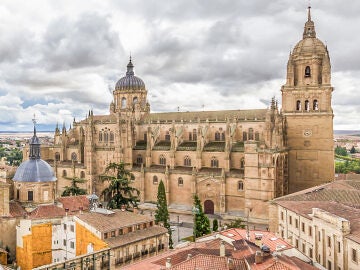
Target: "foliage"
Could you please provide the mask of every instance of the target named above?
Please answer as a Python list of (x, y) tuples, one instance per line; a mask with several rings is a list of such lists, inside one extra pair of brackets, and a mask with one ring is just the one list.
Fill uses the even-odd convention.
[(194, 229), (193, 227), (195, 237), (200, 237), (207, 234), (211, 233), (210, 226), (210, 222), (207, 216), (204, 214), (200, 200), (197, 195), (194, 195), (194, 221)]
[(213, 222), (212, 230), (215, 232), (218, 231), (218, 220), (216, 219), (214, 219)]
[(350, 150), (351, 155), (352, 154), (356, 153), (356, 150), (354, 146), (353, 145), (351, 149)]
[(19, 149), (13, 148), (15, 149), (9, 149), (2, 147), (0, 147), (0, 158), (2, 157), (6, 157), (7, 161), (8, 164), (10, 165), (19, 166), (21, 163), (23, 158), (23, 154), (21, 150)]
[(238, 219), (233, 220), (229, 223), (227, 223), (224, 225), (228, 228), (245, 228), (245, 226), (244, 221), (240, 218), (236, 218)]
[(168, 230), (169, 236), (169, 246), (171, 249), (173, 248), (172, 233), (170, 226), (169, 220), (169, 216), (166, 197), (165, 188), (163, 181), (161, 180), (158, 187), (157, 200), (157, 208), (155, 212), (155, 223), (157, 224), (162, 223), (164, 227)]
[(71, 196), (84, 195), (86, 194), (86, 190), (79, 187), (78, 184), (83, 183), (87, 180), (75, 177), (67, 180), (71, 180), (71, 186), (66, 186), (65, 185), (64, 190), (61, 196)]
[(349, 159), (351, 160), (346, 159), (345, 161), (335, 161), (335, 172), (338, 173), (344, 173), (342, 174), (353, 173), (360, 174), (360, 161), (356, 159)]
[(345, 147), (342, 147), (337, 145), (335, 149), (335, 154), (342, 156), (346, 156), (348, 155), (347, 151)]
[(121, 163), (110, 163), (106, 168), (106, 173), (114, 172), (112, 173), (116, 175), (107, 175), (102, 177), (103, 181), (109, 181), (109, 186), (102, 191), (102, 195), (109, 198), (108, 204), (108, 208), (113, 209), (120, 209), (123, 204), (127, 208), (131, 205), (136, 208), (139, 198), (140, 191), (137, 189), (131, 186), (131, 181), (135, 179), (134, 175), (129, 171), (125, 169), (125, 165), (122, 161)]

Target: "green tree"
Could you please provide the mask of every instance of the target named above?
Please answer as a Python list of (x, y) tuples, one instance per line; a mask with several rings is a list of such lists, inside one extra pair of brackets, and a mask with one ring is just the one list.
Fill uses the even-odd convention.
[(74, 178), (70, 178), (67, 180), (71, 180), (71, 186), (66, 186), (65, 185), (64, 190), (61, 196), (71, 196), (84, 195), (86, 194), (86, 190), (79, 187), (78, 184), (84, 183), (87, 180), (75, 177)]
[(348, 155), (347, 151), (345, 147), (337, 146), (336, 146), (335, 150), (335, 154), (342, 156), (346, 156)]
[(167, 206), (167, 202), (166, 198), (165, 187), (162, 180), (161, 180), (158, 187), (157, 200), (157, 208), (155, 212), (155, 223), (157, 224), (162, 223), (164, 227), (168, 230), (169, 236), (169, 246), (171, 249), (173, 248), (172, 233), (170, 226), (169, 219), (169, 214)]
[(353, 145), (350, 151), (351, 155), (352, 154), (356, 153), (356, 150), (354, 146)]
[(102, 195), (107, 198), (109, 198), (108, 204), (108, 208), (113, 209), (119, 209), (123, 204), (127, 208), (131, 205), (136, 208), (139, 198), (140, 191), (137, 189), (131, 186), (131, 181), (135, 179), (134, 175), (129, 171), (125, 169), (125, 165), (122, 161), (121, 163), (111, 163), (107, 166), (105, 170), (107, 174), (112, 173), (111, 175), (106, 175), (102, 177), (103, 181), (109, 181), (109, 186), (102, 191)]
[(18, 149), (12, 149), (9, 154), (5, 155), (7, 157), (7, 161), (9, 165), (19, 166), (21, 164), (23, 157), (23, 152)]
[(229, 223), (227, 223), (224, 225), (228, 228), (245, 228), (245, 226), (244, 221), (240, 218), (236, 218), (238, 219), (233, 220)]
[(194, 219), (194, 228), (193, 226), (194, 234), (195, 238), (198, 237), (208, 234), (211, 232), (210, 227), (210, 222), (208, 218), (204, 213), (202, 207), (201, 202), (197, 195), (194, 195), (194, 205), (193, 209)]
[(213, 224), (212, 228), (213, 232), (216, 232), (218, 229), (218, 220), (216, 219), (213, 220)]

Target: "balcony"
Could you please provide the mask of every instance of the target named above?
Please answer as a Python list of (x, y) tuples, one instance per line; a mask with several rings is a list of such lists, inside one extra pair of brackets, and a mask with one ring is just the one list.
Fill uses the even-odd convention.
[(153, 148), (153, 150), (163, 150), (167, 151), (170, 150), (171, 144), (171, 142), (169, 141), (159, 141)]

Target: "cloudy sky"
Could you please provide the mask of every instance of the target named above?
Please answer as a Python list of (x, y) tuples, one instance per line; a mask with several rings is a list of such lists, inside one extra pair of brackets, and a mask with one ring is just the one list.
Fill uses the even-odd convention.
[[(130, 52), (135, 66), (135, 73), (145, 81), (152, 112), (171, 111), (212, 110), (233, 109), (266, 108), (270, 99), (274, 96), (281, 102), (280, 88), (285, 81), (285, 69), (289, 52), (302, 37), (303, 26), (307, 18), (308, 0), (171, 0), (107, 0), (61, 0), (55, 1), (43, 0), (0, 0), (0, 131), (11, 130), (31, 130), (31, 120), (35, 114), (41, 130), (53, 130), (56, 123), (70, 125), (74, 116), (77, 121), (85, 117), (90, 108), (96, 114), (107, 114), (112, 97), (112, 90), (117, 80), (125, 74)], [(311, 4), (317, 35), (328, 47), (330, 53), (332, 68), (334, 123), (334, 129), (359, 129), (360, 107), (360, 37), (359, 33), (360, 19), (360, 1), (340, 0), (313, 0)]]

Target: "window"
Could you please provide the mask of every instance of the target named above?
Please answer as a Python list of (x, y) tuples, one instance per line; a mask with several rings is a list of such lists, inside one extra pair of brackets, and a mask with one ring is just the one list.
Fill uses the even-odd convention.
[(132, 232), (133, 230), (132, 226), (128, 227), (128, 232)]
[(255, 134), (255, 140), (258, 141), (260, 140), (259, 132), (256, 131)]
[(313, 249), (311, 248), (309, 248), (309, 257), (312, 258), (313, 256)]
[(310, 236), (312, 236), (312, 227), (310, 226), (308, 227), (309, 235)]
[(357, 262), (357, 250), (352, 248), (352, 253), (351, 251), (352, 256), (351, 254), (352, 261)]
[(144, 138), (144, 141), (147, 141), (147, 133), (144, 133), (144, 137), (143, 135)]
[(298, 248), (299, 248), (299, 240), (297, 238), (295, 241), (295, 247)]
[(297, 111), (301, 111), (301, 101), (299, 100), (297, 100), (296, 105), (296, 109)]
[(75, 245), (73, 241), (71, 241), (70, 244), (70, 248), (73, 249), (75, 248)]
[(183, 179), (184, 178), (180, 177), (178, 179), (178, 186), (183, 186)]
[(245, 161), (244, 158), (241, 158), (240, 163), (240, 169), (244, 169), (245, 165)]
[(221, 135), (221, 140), (224, 141), (225, 141), (225, 132), (222, 132)]
[(66, 239), (63, 239), (63, 246), (66, 246), (67, 244), (67, 243)]
[(220, 134), (217, 130), (215, 133), (215, 141), (220, 141)]
[(67, 228), (67, 224), (65, 222), (63, 225), (63, 228), (66, 232)]
[(319, 110), (318, 105), (318, 101), (315, 99), (313, 102), (313, 110), (315, 111)]
[(338, 248), (338, 253), (342, 252), (341, 251), (341, 244), (338, 240), (337, 244)]
[(160, 165), (166, 165), (166, 157), (165, 159), (164, 155), (160, 155), (159, 160)]
[(28, 191), (28, 201), (33, 201), (33, 191)]
[(298, 228), (299, 228), (299, 224), (298, 219), (295, 219), (295, 227)]
[(193, 129), (193, 135), (192, 133), (193, 141), (195, 141), (197, 140), (197, 130), (195, 129)]
[(74, 232), (75, 228), (74, 225), (70, 225), (70, 231), (73, 232)]
[(112, 132), (110, 132), (110, 142), (114, 142), (114, 133)]
[(77, 159), (77, 155), (74, 151), (71, 155), (71, 159), (72, 161), (76, 161)]
[(55, 155), (55, 159), (56, 161), (60, 161), (60, 153), (56, 152)]
[(240, 191), (244, 190), (244, 185), (243, 181), (238, 181), (238, 190)]
[(302, 251), (304, 254), (306, 250), (305, 246), (305, 243), (303, 243), (302, 246)]
[(305, 111), (309, 111), (310, 110), (309, 101), (307, 100), (305, 100)]
[(318, 240), (320, 243), (321, 239), (321, 232), (319, 230), (318, 235)]
[(140, 165), (144, 162), (143, 161), (142, 155), (138, 154), (140, 155), (137, 155), (136, 162), (136, 164)]
[(247, 141), (247, 132), (244, 131), (243, 134), (243, 141)]
[(20, 199), (20, 191), (21, 190), (17, 189), (17, 199)]
[(83, 171), (81, 171), (80, 176), (80, 178), (85, 178), (85, 172)]
[(104, 233), (104, 239), (107, 239), (108, 237), (108, 233), (106, 233), (108, 232)]
[(106, 132), (104, 132), (104, 141), (107, 142), (108, 142), (109, 138), (108, 133)]
[(189, 132), (189, 141), (192, 141), (192, 134), (193, 133)]
[(126, 108), (126, 99), (124, 96), (121, 101), (121, 108)]
[(119, 235), (123, 235), (123, 229), (119, 229), (118, 233)]
[(331, 238), (329, 235), (327, 238), (327, 246), (330, 247), (331, 247)]
[(303, 221), (301, 224), (301, 228), (302, 232), (305, 232), (305, 225)]
[(189, 156), (185, 156), (184, 161), (184, 166), (191, 166), (191, 160)]
[(249, 128), (249, 132), (248, 139), (250, 140), (254, 140), (254, 133), (253, 128)]
[(103, 140), (103, 134), (101, 130), (99, 133), (99, 142), (102, 142)]
[(310, 77), (311, 75), (311, 70), (309, 66), (306, 66), (305, 71), (305, 77)]
[(219, 165), (218, 160), (216, 157), (212, 157), (211, 162), (211, 167), (214, 168), (218, 168)]
[(332, 270), (332, 264), (330, 260), (328, 260), (327, 263), (328, 264), (327, 267), (328, 265), (327, 269)]
[(67, 174), (66, 170), (63, 170), (62, 175), (64, 177), (68, 176), (67, 175)]
[(141, 227), (140, 224), (136, 224), (136, 230), (140, 230)]
[(292, 225), (292, 216), (289, 216), (289, 224)]
[(139, 98), (135, 97), (133, 99), (133, 104), (134, 104), (138, 103), (138, 99)]
[(115, 237), (115, 231), (111, 231), (111, 237)]
[(158, 177), (157, 176), (153, 176), (153, 184), (156, 185), (158, 184)]
[(170, 141), (170, 134), (168, 130), (165, 135), (165, 141)]
[(281, 211), (280, 216), (281, 216), (281, 220), (284, 220), (284, 212)]

